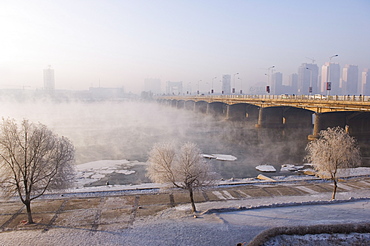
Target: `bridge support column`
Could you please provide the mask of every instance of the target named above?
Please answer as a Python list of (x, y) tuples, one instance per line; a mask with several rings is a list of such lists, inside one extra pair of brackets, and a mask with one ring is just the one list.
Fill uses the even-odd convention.
[(255, 126), (255, 127), (260, 128), (264, 127), (263, 126), (264, 118), (265, 118), (264, 113), (265, 115), (264, 108), (260, 108), (259, 111), (258, 120), (256, 125)]
[(315, 115), (314, 123), (313, 134), (308, 136), (309, 141), (310, 140), (314, 140), (318, 138), (319, 136), (319, 132), (321, 131), (322, 127), (321, 113), (317, 113), (313, 114)]
[(258, 122), (256, 126), (258, 128), (263, 127), (280, 128), (284, 126), (284, 124), (281, 110), (279, 109), (265, 108), (261, 108), (260, 107), (259, 112)]

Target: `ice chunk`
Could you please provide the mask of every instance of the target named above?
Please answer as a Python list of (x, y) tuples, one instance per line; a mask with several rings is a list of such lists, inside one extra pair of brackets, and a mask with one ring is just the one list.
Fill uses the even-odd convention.
[(217, 154), (211, 154), (213, 155), (206, 154), (202, 154), (202, 157), (205, 158), (211, 159), (215, 159), (223, 161), (234, 161), (238, 159), (236, 157), (231, 155)]
[(299, 169), (293, 164), (283, 164), (281, 167), (280, 173), (281, 172), (291, 172), (296, 171)]
[(202, 157), (205, 158), (212, 159), (216, 159), (216, 157), (215, 156), (206, 154), (202, 154)]
[(264, 164), (263, 165), (259, 165), (255, 167), (258, 171), (265, 172), (276, 172), (276, 170), (272, 165), (268, 165)]
[(217, 160), (228, 161), (233, 161), (237, 160), (237, 158), (231, 155), (217, 154), (212, 154)]

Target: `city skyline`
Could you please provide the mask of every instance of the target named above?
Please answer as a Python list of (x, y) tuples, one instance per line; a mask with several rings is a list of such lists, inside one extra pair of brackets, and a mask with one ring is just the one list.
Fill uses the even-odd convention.
[(288, 81), (288, 76), (296, 72), (301, 63), (315, 63), (320, 67), (330, 60), (331, 55), (339, 54), (331, 61), (340, 64), (353, 64), (358, 66), (359, 78), (364, 70), (370, 68), (370, 50), (368, 46), (370, 35), (367, 31), (370, 27), (370, 2), (364, 0), (346, 1), (312, 1), (304, 5), (295, 1), (192, 1), (113, 1), (84, 0), (78, 1), (52, 1), (40, 0), (26, 1), (22, 0), (8, 1), (1, 2), (0, 15), (0, 28), (2, 35), (0, 42), (0, 88), (43, 88), (42, 70), (49, 64), (55, 69), (55, 89), (81, 90), (91, 87), (124, 87), (127, 92), (140, 93), (144, 88), (144, 79), (149, 78), (156, 78), (162, 81), (183, 81), (185, 89), (189, 85), (194, 89), (201, 80), (199, 87), (203, 91), (213, 83), (221, 88), (222, 74), (238, 74), (236, 84), (242, 84), (246, 93), (248, 88), (266, 85), (268, 68), (275, 65), (274, 72), (283, 73), (283, 81)]

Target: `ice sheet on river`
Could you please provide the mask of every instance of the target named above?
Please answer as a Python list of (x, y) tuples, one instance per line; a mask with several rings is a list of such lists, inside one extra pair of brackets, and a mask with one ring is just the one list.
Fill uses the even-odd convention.
[(204, 158), (213, 159), (224, 161), (234, 161), (238, 159), (235, 156), (222, 154), (210, 154), (212, 155), (206, 154), (202, 154), (202, 155)]
[(79, 187), (83, 186), (86, 184), (92, 183), (99, 180), (103, 178), (107, 175), (113, 173), (118, 173), (128, 175), (135, 173), (131, 168), (139, 164), (144, 164), (138, 161), (118, 160), (98, 160), (100, 161), (95, 161), (76, 165), (77, 177), (77, 182), (76, 186)]

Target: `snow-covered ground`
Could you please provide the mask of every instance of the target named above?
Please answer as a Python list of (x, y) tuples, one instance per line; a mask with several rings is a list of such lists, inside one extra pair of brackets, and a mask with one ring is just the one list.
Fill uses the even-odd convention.
[[(198, 203), (196, 208), (200, 211), (195, 219), (190, 212), (191, 208), (189, 204), (180, 205), (160, 212), (156, 215), (137, 218), (131, 228), (119, 230), (112, 227), (101, 231), (92, 231), (88, 229), (60, 228), (53, 228), (48, 231), (32, 230), (5, 232), (0, 233), (0, 245), (57, 245), (62, 243), (66, 245), (185, 245), (233, 245), (250, 241), (257, 235), (267, 229), (278, 226), (291, 226), (340, 223), (370, 223), (370, 194), (368, 189), (355, 189), (350, 192), (341, 192), (337, 194), (337, 202), (330, 202), (330, 192), (313, 194), (302, 196), (285, 196), (254, 198)], [(107, 173), (122, 170), (126, 170), (125, 174), (130, 175), (129, 166), (136, 164), (125, 160), (101, 161), (82, 164), (77, 167), (80, 179), (78, 187), (68, 192), (81, 192), (99, 190), (113, 190), (151, 188), (157, 188), (159, 184), (144, 184), (137, 186), (118, 186), (82, 187), (83, 184)], [(302, 240), (318, 242), (329, 235), (305, 235), (298, 240), (296, 236), (288, 238), (277, 238), (268, 245), (279, 245), (283, 242)], [(252, 178), (219, 181), (220, 185), (228, 184), (268, 182), (272, 181), (263, 181)], [(276, 176), (271, 178), (278, 181), (290, 181), (308, 179), (313, 179), (310, 175), (293, 176)], [(346, 175), (355, 176), (370, 175), (370, 168), (361, 167), (350, 170)], [(219, 213), (204, 213), (213, 209), (221, 209), (230, 208), (231, 212)], [(363, 240), (370, 245), (369, 235), (365, 234)], [(343, 240), (348, 240), (359, 235), (351, 234)], [(239, 207), (250, 208), (246, 210), (240, 210)]]
[[(348, 193), (344, 192), (338, 194), (338, 202), (328, 202), (329, 193), (320, 193), (316, 195), (272, 197), (199, 203), (197, 207), (200, 212), (196, 218), (189, 212), (191, 208), (189, 204), (182, 205), (161, 211), (157, 215), (137, 218), (132, 226), (127, 229), (117, 229), (113, 227), (100, 231), (92, 231), (88, 229), (60, 228), (53, 228), (45, 232), (39, 230), (4, 232), (0, 233), (0, 245), (7, 245), (105, 245), (187, 245), (234, 245), (238, 243), (249, 242), (257, 235), (267, 229), (278, 226), (294, 226), (320, 224), (345, 223), (359, 223), (370, 222), (369, 216), (370, 212), (370, 199), (363, 199), (369, 195), (369, 190), (357, 190)], [(224, 213), (214, 213), (208, 214), (203, 212), (215, 208), (236, 208), (241, 207), (254, 207), (254, 209), (244, 210), (235, 209), (235, 211)], [(286, 207), (280, 207), (276, 204), (286, 204)], [(318, 201), (321, 205), (314, 205)], [(327, 237), (326, 234), (319, 237)]]

